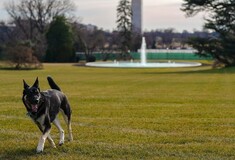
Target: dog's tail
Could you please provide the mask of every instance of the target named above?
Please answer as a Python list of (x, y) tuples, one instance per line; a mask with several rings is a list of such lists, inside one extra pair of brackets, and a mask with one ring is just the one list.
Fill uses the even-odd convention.
[(52, 89), (55, 89), (61, 91), (60, 87), (58, 86), (50, 76), (48, 76), (47, 79), (49, 84)]

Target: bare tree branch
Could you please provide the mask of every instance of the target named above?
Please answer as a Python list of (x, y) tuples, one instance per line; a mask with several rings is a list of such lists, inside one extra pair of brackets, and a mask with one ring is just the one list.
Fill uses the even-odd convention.
[[(42, 34), (45, 30), (47, 24), (51, 22), (55, 16), (62, 15), (68, 16), (75, 10), (75, 6), (72, 0), (17, 0), (11, 0), (6, 4), (5, 8), (8, 13), (14, 22), (15, 21), (19, 26), (21, 22), (18, 20), (21, 20), (28, 21), (30, 26), (30, 32), (33, 32), (35, 29)], [(22, 31), (25, 32), (24, 30), (22, 27)], [(28, 36), (26, 37), (30, 37), (32, 36)], [(28, 34), (31, 35), (33, 34)]]

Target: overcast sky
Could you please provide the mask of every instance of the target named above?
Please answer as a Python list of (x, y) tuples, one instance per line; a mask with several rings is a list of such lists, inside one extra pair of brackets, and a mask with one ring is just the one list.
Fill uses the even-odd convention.
[[(183, 0), (143, 0), (143, 29), (149, 31), (153, 29), (159, 29), (174, 28), (178, 31), (186, 30), (190, 31), (197, 30), (202, 30), (203, 22), (203, 15), (199, 15), (191, 18), (186, 18), (185, 13), (180, 10)], [(76, 16), (80, 17), (82, 23), (88, 24), (92, 24), (96, 25), (100, 28), (107, 30), (112, 30), (116, 28), (116, 8), (118, 4), (119, 0), (74, 0), (77, 7)], [(0, 0), (0, 20), (4, 20), (8, 19), (8, 16), (4, 9), (4, 3), (10, 0)]]

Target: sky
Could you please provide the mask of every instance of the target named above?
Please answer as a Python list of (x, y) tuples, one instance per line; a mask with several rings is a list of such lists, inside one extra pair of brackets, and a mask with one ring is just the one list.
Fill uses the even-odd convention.
[[(158, 29), (162, 29), (173, 28), (179, 32), (186, 30), (191, 32), (195, 30), (202, 30), (204, 21), (202, 14), (192, 17), (186, 17), (184, 12), (180, 10), (183, 0), (143, 0), (143, 30), (148, 31)], [(97, 26), (103, 29), (113, 31), (116, 27), (116, 10), (119, 0), (72, 0), (75, 2), (77, 10), (76, 10), (75, 14), (83, 24), (92, 24)], [(4, 8), (4, 4), (10, 0), (0, 0), (0, 20), (7, 20), (8, 16)]]

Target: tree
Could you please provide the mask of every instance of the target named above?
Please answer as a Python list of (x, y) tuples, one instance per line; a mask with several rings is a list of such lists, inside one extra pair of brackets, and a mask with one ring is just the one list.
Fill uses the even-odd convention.
[(166, 29), (162, 32), (164, 32), (164, 36), (162, 38), (162, 44), (163, 42), (166, 46), (166, 48), (171, 48), (172, 40), (173, 42), (174, 33), (174, 29), (172, 28), (168, 28), (170, 29)]
[(88, 27), (88, 26), (76, 23), (74, 25), (74, 31), (76, 32), (75, 37), (76, 42), (75, 43), (76, 49), (77, 51), (85, 53), (85, 57), (87, 62), (94, 62), (96, 59), (93, 54), (94, 51), (100, 51), (104, 48), (105, 42), (105, 33), (102, 29), (98, 29), (96, 26), (92, 26)]
[(74, 57), (74, 49), (73, 34), (70, 26), (67, 22), (66, 18), (63, 16), (57, 16), (51, 24), (47, 33), (46, 34), (47, 43), (48, 45), (46, 55), (46, 61), (51, 62), (68, 62), (73, 61)]
[(131, 43), (132, 39), (131, 40), (132, 26), (131, 22), (132, 12), (131, 5), (129, 0), (120, 0), (119, 4), (117, 8), (117, 26), (119, 33), (120, 37), (121, 47), (120, 46), (122, 53), (121, 58), (125, 59), (129, 59), (130, 58), (129, 51), (131, 47)]
[(208, 29), (217, 33), (217, 35), (212, 37), (206, 38), (194, 38), (190, 40), (190, 42), (194, 48), (198, 49), (200, 55), (205, 56), (211, 55), (215, 60), (220, 62), (228, 66), (235, 66), (235, 0), (228, 0), (224, 1), (218, 0), (184, 0), (184, 4), (182, 6), (182, 10), (189, 16), (193, 16), (198, 13), (203, 11), (208, 13), (205, 19), (206, 22), (204, 28)]
[[(74, 5), (71, 0), (18, 0), (17, 2), (13, 0), (14, 1), (9, 1), (6, 5), (6, 10), (14, 22), (17, 23), (28, 38), (31, 39), (35, 36), (34, 35), (35, 30), (36, 30), (42, 34), (45, 32), (46, 26), (48, 24), (53, 20), (53, 17), (61, 15), (67, 15), (73, 11), (75, 10)], [(29, 31), (27, 31), (23, 24), (23, 23), (27, 22), (28, 23)]]
[(18, 32), (17, 33), (18, 41), (31, 41), (34, 52), (33, 52), (36, 57), (41, 60), (44, 55), (46, 46), (45, 37), (45, 33), (49, 24), (50, 24), (53, 19), (53, 17), (61, 15), (71, 15), (71, 14), (75, 9), (74, 5), (75, 6), (72, 2), (72, 0), (11, 0), (6, 3), (5, 8), (10, 17), (12, 22), (16, 27)]

